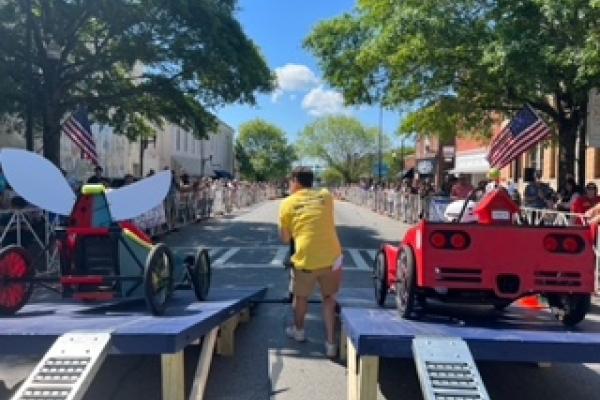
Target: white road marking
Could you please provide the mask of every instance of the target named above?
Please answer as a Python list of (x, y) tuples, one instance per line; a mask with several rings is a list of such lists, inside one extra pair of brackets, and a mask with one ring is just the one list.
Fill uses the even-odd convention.
[(361, 270), (370, 271), (370, 269), (367, 264), (362, 257), (357, 249), (349, 249), (347, 250), (357, 268), (357, 269)]
[(222, 265), (224, 264), (239, 251), (240, 251), (240, 247), (233, 247), (227, 251), (219, 258), (212, 264), (215, 265)]
[(275, 255), (273, 259), (270, 263), (271, 265), (282, 266), (283, 262), (284, 259), (288, 251), (288, 247), (283, 246), (279, 248), (278, 248)]
[[(226, 248), (221, 246), (217, 247), (199, 246), (171, 246), (170, 248), (177, 253), (186, 251), (191, 253), (196, 251), (201, 248), (207, 248), (212, 262), (212, 267), (219, 269), (240, 268), (283, 268), (283, 261), (286, 255), (289, 250), (289, 246), (276, 246), (272, 245), (256, 246)], [(354, 270), (371, 271), (369, 256), (373, 261), (376, 256), (377, 250), (360, 248), (345, 248), (344, 250), (352, 260), (345, 267), (349, 270)], [(275, 251), (275, 255), (270, 262), (258, 263), (252, 260), (252, 256), (244, 258), (241, 262), (229, 263), (228, 261), (239, 252), (250, 251), (255, 253), (260, 250)], [(364, 257), (360, 252), (366, 252), (369, 257)]]

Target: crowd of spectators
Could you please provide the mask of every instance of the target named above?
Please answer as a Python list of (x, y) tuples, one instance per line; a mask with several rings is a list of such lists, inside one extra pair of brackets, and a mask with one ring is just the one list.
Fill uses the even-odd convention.
[(522, 190), (511, 180), (501, 180), (498, 171), (492, 170), (486, 179), (481, 180), (475, 183), (471, 181), (471, 176), (466, 174), (457, 175), (447, 174), (439, 186), (435, 187), (429, 178), (421, 179), (409, 176), (395, 182), (376, 183), (371, 180), (364, 180), (357, 185), (367, 193), (372, 192), (382, 193), (385, 198), (384, 202), (390, 202), (389, 207), (383, 207), (387, 210), (395, 210), (400, 208), (399, 215), (411, 215), (406, 208), (418, 203), (414, 201), (408, 201), (409, 197), (420, 199), (418, 207), (420, 216), (427, 207), (427, 200), (438, 196), (458, 200), (467, 199), (472, 192), (472, 200), (479, 201), (487, 193), (497, 187), (503, 187), (518, 205), (526, 208), (543, 210), (552, 210), (571, 213), (582, 214), (600, 202), (597, 185), (593, 182), (587, 183), (584, 188), (579, 186), (573, 176), (567, 176), (565, 183), (559, 190), (555, 190), (547, 183), (542, 181), (539, 171), (535, 173), (532, 181), (525, 184)]

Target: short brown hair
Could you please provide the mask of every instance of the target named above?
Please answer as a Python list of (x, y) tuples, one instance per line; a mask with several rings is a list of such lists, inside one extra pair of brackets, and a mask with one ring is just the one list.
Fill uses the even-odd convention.
[(292, 179), (296, 180), (302, 187), (308, 188), (312, 188), (313, 184), (314, 176), (312, 169), (308, 167), (302, 166), (298, 166), (293, 169), (291, 175)]

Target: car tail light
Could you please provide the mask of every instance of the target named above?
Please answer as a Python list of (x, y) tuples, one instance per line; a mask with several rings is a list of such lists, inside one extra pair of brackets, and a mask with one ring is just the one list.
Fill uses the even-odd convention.
[(584, 243), (582, 239), (578, 236), (574, 235), (547, 235), (543, 241), (543, 245), (546, 250), (553, 253), (568, 253), (573, 254), (578, 253), (582, 251), (584, 247)]
[(436, 248), (443, 248), (447, 246), (447, 240), (445, 235), (441, 232), (434, 232), (430, 237), (431, 244)]
[(554, 252), (558, 251), (559, 245), (558, 239), (553, 236), (546, 236), (544, 239), (543, 244), (545, 249), (550, 252)]
[(569, 253), (576, 253), (580, 251), (580, 247), (578, 241), (573, 237), (567, 237), (562, 241), (562, 246), (565, 251)]
[(459, 233), (453, 233), (450, 237), (450, 243), (453, 248), (458, 249), (464, 249), (467, 245), (467, 238), (465, 234)]
[(468, 247), (470, 243), (470, 238), (466, 233), (458, 231), (434, 231), (430, 236), (430, 241), (431, 245), (435, 248), (441, 249), (456, 250), (462, 250)]

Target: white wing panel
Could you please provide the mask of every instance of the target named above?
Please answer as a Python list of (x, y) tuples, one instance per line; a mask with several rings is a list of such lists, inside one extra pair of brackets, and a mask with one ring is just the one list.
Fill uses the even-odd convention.
[(0, 153), (0, 162), (5, 178), (16, 193), (30, 203), (47, 211), (66, 216), (70, 215), (76, 200), (76, 196), (59, 169), (47, 159), (35, 153), (19, 149), (5, 148)]
[(155, 207), (161, 203), (168, 193), (171, 183), (172, 175), (170, 171), (163, 171), (157, 174), (121, 188), (107, 192), (106, 196), (112, 218), (116, 221), (120, 221), (134, 218)]

